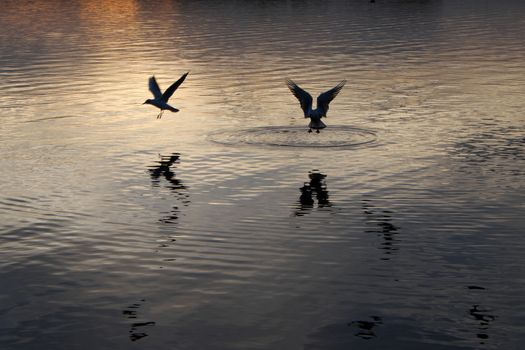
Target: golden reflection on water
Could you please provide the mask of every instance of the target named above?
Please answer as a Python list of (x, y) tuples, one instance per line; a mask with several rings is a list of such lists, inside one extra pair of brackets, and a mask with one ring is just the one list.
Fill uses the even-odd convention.
[(136, 30), (140, 27), (137, 19), (139, 7), (137, 0), (82, 0), (79, 7), (80, 15), (80, 22), (90, 30), (104, 34), (101, 38), (110, 42), (124, 37), (128, 37), (133, 34), (126, 32), (130, 30)]

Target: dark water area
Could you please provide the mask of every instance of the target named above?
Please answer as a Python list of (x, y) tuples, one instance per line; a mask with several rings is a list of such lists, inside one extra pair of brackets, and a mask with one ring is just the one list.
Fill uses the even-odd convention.
[[(140, 0), (6, 1), (0, 12), (0, 304), (0, 349), (431, 349), (522, 349), (525, 342), (525, 236), (525, 113), (525, 2), (518, 0), (490, 1), (486, 0), (267, 1), (145, 1)], [(347, 84), (331, 104), (324, 131), (310, 134), (298, 103), (284, 82), (290, 77), (315, 97), (346, 78)], [(157, 121), (158, 110), (142, 103), (149, 97), (147, 78), (154, 74), (163, 90), (188, 70), (190, 75), (169, 101), (181, 112), (167, 112)]]

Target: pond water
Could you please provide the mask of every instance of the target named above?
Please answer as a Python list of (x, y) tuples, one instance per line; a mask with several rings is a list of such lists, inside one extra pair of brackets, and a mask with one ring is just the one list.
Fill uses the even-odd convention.
[[(525, 340), (525, 235), (525, 60), (525, 2), (476, 0), (274, 1), (12, 0), (3, 1), (0, 16), (0, 281), (0, 349), (521, 349)], [(298, 102), (284, 84), (288, 77), (315, 96), (345, 79), (349, 81), (330, 106), (324, 131), (310, 134)], [(163, 90), (188, 70), (190, 75), (169, 101), (181, 111), (156, 119), (159, 110), (142, 102), (149, 97), (147, 78), (154, 74)]]

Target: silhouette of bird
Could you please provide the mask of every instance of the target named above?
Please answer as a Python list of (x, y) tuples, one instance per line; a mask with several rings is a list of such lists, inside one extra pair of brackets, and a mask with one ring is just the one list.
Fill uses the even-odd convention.
[(319, 130), (325, 128), (326, 126), (320, 119), (326, 116), (329, 108), (329, 104), (339, 93), (345, 84), (346, 80), (341, 81), (337, 86), (319, 95), (317, 99), (317, 107), (314, 111), (312, 108), (312, 98), (310, 94), (301, 88), (291, 80), (289, 78), (286, 82), (288, 87), (293, 94), (299, 101), (304, 113), (304, 118), (310, 118), (309, 128), (308, 132), (312, 132), (314, 128), (318, 134)]
[(182, 84), (189, 72), (188, 72), (181, 76), (181, 77), (162, 93), (158, 84), (154, 76), (149, 78), (149, 89), (152, 93), (154, 95), (154, 99), (148, 99), (142, 104), (150, 104), (160, 109), (162, 111), (158, 114), (157, 119), (161, 119), (164, 110), (169, 110), (172, 112), (177, 112), (180, 110), (171, 106), (167, 103), (169, 99), (180, 85)]

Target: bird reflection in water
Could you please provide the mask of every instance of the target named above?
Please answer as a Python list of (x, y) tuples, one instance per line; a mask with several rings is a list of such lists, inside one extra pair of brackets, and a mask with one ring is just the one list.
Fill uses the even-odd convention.
[(319, 172), (319, 170), (314, 169), (308, 175), (310, 180), (309, 182), (305, 182), (303, 186), (299, 189), (301, 193), (299, 200), (299, 206), (295, 213), (295, 216), (303, 216), (309, 213), (314, 208), (315, 202), (314, 196), (317, 199), (317, 208), (329, 207), (332, 205), (329, 200), (329, 195), (325, 181), (326, 175)]
[(149, 171), (153, 182), (158, 184), (161, 176), (163, 176), (170, 184), (169, 188), (173, 190), (184, 189), (185, 188), (181, 181), (175, 177), (175, 173), (171, 169), (171, 167), (180, 160), (180, 154), (174, 153), (168, 156), (163, 156), (159, 154), (160, 160), (161, 161), (157, 161), (158, 165), (149, 167)]
[[(489, 314), (489, 310), (483, 307), (479, 304), (474, 304), (468, 311), (470, 316), (478, 322), (478, 330), (475, 336), (480, 340), (480, 344), (484, 344), (489, 337), (488, 332), (489, 324), (496, 320), (496, 316)], [(477, 286), (468, 286), (467, 288), (475, 293), (484, 291), (485, 288)]]
[(496, 317), (488, 313), (489, 310), (485, 309), (479, 305), (475, 304), (469, 309), (469, 313), (475, 320), (479, 322), (478, 332), (476, 335), (479, 340), (480, 338), (480, 344), (484, 344), (485, 340), (489, 338), (487, 333), (490, 323), (496, 319)]
[(383, 241), (380, 245), (380, 249), (384, 250), (384, 255), (380, 260), (390, 260), (390, 255), (398, 250), (396, 237), (400, 228), (392, 223), (393, 219), (392, 218), (394, 213), (390, 210), (377, 208), (368, 197), (362, 200), (362, 208), (365, 215), (367, 225), (371, 227), (365, 230), (365, 232), (370, 233), (374, 233), (383, 238)]
[[(148, 326), (152, 326), (156, 323), (152, 321), (145, 321), (143, 322), (135, 322), (131, 323), (129, 332), (129, 336), (131, 341), (137, 341), (143, 338), (149, 335), (144, 331), (143, 327)], [(145, 301), (145, 299), (141, 299), (139, 302), (131, 304), (127, 308), (122, 311), (123, 316), (129, 319), (136, 320), (138, 317), (137, 313), (139, 309)]]
[[(159, 186), (161, 177), (163, 177), (168, 183), (167, 187), (185, 207), (190, 203), (186, 187), (181, 180), (177, 178), (175, 172), (171, 170), (180, 160), (180, 153), (172, 153), (171, 155), (165, 156), (159, 155), (160, 159), (157, 165), (148, 168), (154, 186)], [(179, 218), (180, 210), (178, 205), (173, 205), (169, 213), (165, 216), (159, 219), (160, 222), (170, 224), (175, 224)]]
[(369, 340), (377, 336), (374, 330), (378, 325), (382, 325), (382, 318), (378, 316), (371, 316), (371, 321), (365, 320), (361, 320), (353, 321), (348, 324), (351, 327), (355, 327), (355, 331), (354, 335), (363, 339)]

